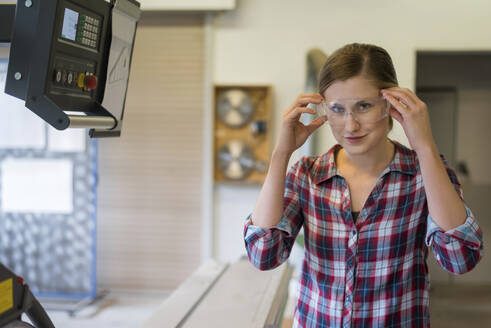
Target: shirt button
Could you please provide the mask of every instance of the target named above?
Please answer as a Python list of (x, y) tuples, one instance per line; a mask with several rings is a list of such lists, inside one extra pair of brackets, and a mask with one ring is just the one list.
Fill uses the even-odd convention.
[(352, 230), (351, 232), (354, 237), (356, 234), (356, 230)]

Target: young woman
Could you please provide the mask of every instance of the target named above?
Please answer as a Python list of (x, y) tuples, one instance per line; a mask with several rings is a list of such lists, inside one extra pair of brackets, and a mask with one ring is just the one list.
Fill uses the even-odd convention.
[[(428, 247), (432, 246), (436, 260), (446, 270), (455, 274), (462, 274), (472, 269), (480, 261), (482, 248), (482, 233), (470, 210), (463, 201), (461, 188), (455, 173), (438, 151), (431, 133), (426, 105), (409, 89), (399, 88), (391, 58), (385, 50), (377, 46), (362, 44), (350, 44), (338, 50), (329, 57), (320, 74), (320, 94), (301, 94), (284, 113), (280, 136), (273, 153), (268, 173), (253, 212), (246, 221), (244, 233), (245, 242), (250, 261), (261, 270), (273, 269), (287, 259), (299, 231), (303, 226), (305, 235), (305, 254), (300, 283), (299, 297), (294, 316), (294, 327), (429, 327), (429, 275), (427, 265)], [(304, 157), (286, 173), (291, 154), (318, 128), (326, 121), (329, 125), (338, 143), (322, 156)], [(392, 117), (401, 124), (410, 143), (412, 150), (386, 137), (392, 126)], [(315, 114), (316, 110), (306, 107), (310, 102), (325, 110), (325, 116), (320, 116), (307, 126), (298, 121), (302, 113)]]

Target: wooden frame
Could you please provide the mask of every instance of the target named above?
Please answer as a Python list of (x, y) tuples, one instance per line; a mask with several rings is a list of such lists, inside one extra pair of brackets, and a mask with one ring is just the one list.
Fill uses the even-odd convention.
[[(217, 85), (214, 89), (214, 164), (214, 175), (216, 183), (230, 184), (234, 185), (255, 184), (262, 184), (266, 176), (267, 170), (270, 160), (271, 153), (272, 119), (272, 90), (271, 86), (263, 85)], [(231, 140), (239, 140), (251, 148), (254, 155), (255, 160), (264, 163), (265, 170), (262, 172), (254, 170), (246, 177), (242, 180), (230, 180), (221, 172), (218, 166), (217, 156), (219, 148)], [(244, 91), (249, 95), (254, 105), (254, 112), (253, 117), (250, 123), (240, 128), (232, 128), (224, 124), (219, 118), (217, 112), (217, 101), (222, 93), (232, 89), (239, 89)], [(251, 123), (257, 121), (265, 121), (267, 130), (263, 133), (255, 135), (251, 129)]]

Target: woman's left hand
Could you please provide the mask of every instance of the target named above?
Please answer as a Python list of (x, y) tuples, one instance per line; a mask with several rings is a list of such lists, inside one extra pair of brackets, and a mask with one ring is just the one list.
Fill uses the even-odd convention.
[(390, 102), (391, 106), (389, 114), (401, 124), (413, 150), (417, 152), (421, 151), (430, 147), (435, 147), (435, 143), (431, 131), (429, 116), (426, 104), (417, 97), (411, 90), (397, 87), (390, 88), (381, 90), (382, 96)]

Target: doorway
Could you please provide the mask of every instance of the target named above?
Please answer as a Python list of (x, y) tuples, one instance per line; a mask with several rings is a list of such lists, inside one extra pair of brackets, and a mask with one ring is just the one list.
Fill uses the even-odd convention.
[[(440, 153), (445, 156), (456, 173), (463, 189), (464, 198), (483, 230), (485, 236), (491, 232), (490, 218), (491, 206), (489, 201), (491, 197), (491, 172), (488, 167), (491, 160), (491, 130), (489, 126), (491, 122), (491, 52), (425, 52), (417, 52), (416, 93), (428, 106), (432, 131)], [(491, 284), (491, 258), (484, 256), (475, 269), (468, 273), (458, 276), (450, 275), (439, 266), (431, 255), (428, 262), (432, 283), (445, 284), (471, 283), (476, 284)]]

